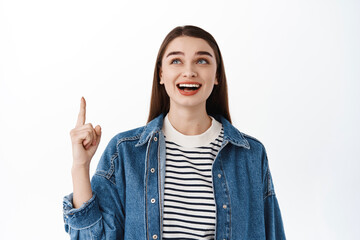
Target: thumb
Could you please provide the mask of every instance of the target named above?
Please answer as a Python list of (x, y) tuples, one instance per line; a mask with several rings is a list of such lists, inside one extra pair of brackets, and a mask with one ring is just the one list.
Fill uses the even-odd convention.
[(101, 138), (102, 132), (101, 127), (98, 125), (97, 125), (94, 130), (95, 130), (96, 136), (97, 134), (96, 145), (100, 144), (99, 143)]

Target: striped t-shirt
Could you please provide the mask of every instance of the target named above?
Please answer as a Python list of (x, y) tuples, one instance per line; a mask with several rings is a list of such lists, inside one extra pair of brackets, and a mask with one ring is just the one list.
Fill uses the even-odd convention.
[(166, 146), (166, 168), (164, 194), (163, 239), (214, 239), (215, 235), (216, 213), (216, 209), (213, 191), (212, 179), (212, 175), (211, 171), (213, 162), (221, 146), (223, 139), (223, 129), (221, 124), (212, 117), (212, 123), (210, 128), (200, 135), (184, 135), (177, 131), (171, 124), (167, 115), (164, 120), (163, 131), (165, 136)]

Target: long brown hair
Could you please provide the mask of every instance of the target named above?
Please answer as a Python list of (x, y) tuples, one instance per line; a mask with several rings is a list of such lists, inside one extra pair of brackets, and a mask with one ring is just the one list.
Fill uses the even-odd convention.
[(226, 118), (231, 124), (231, 119), (229, 111), (228, 100), (228, 95), (225, 71), (220, 50), (215, 40), (211, 34), (196, 26), (187, 25), (185, 26), (180, 26), (175, 28), (166, 36), (161, 45), (157, 57), (154, 71), (152, 91), (148, 121), (149, 122), (162, 113), (165, 115), (170, 110), (170, 99), (166, 92), (164, 85), (160, 84), (159, 72), (162, 65), (162, 58), (169, 43), (174, 39), (181, 36), (186, 36), (200, 38), (206, 41), (214, 51), (217, 65), (217, 69), (216, 76), (219, 84), (214, 86), (213, 90), (206, 102), (206, 110), (208, 115), (215, 115), (219, 114)]

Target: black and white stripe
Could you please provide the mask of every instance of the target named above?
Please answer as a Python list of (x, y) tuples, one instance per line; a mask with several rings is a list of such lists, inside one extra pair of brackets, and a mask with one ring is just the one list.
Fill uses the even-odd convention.
[(220, 148), (223, 138), (223, 128), (216, 139), (206, 146), (196, 147), (184, 147), (179, 145), (174, 142), (166, 140), (166, 171), (165, 180), (164, 203), (163, 234), (163, 239), (214, 239), (215, 235), (216, 211), (213, 191), (211, 170), (213, 162)]

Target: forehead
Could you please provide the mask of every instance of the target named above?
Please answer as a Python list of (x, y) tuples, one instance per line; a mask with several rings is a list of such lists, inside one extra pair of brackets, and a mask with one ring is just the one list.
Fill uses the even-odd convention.
[(210, 53), (214, 56), (214, 54), (213, 50), (210, 46), (204, 39), (186, 36), (182, 36), (174, 39), (169, 43), (166, 49), (164, 56), (166, 56), (166, 53), (174, 51), (179, 51), (184, 52), (185, 56), (188, 52), (188, 54), (192, 54), (199, 51), (206, 51)]

